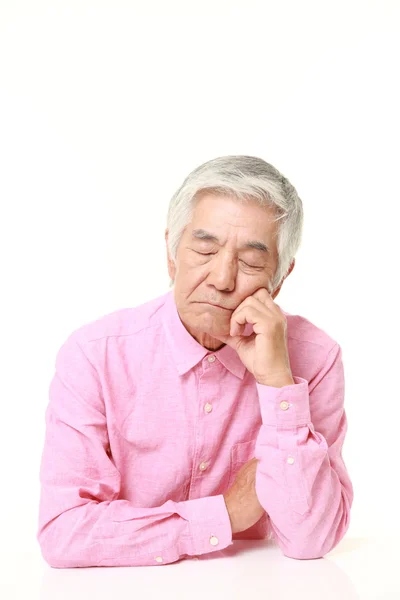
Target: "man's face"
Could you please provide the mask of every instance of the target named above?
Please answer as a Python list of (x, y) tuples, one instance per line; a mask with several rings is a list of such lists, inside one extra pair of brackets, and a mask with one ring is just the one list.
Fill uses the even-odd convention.
[[(170, 277), (174, 280), (174, 298), (181, 321), (190, 334), (202, 345), (211, 350), (215, 350), (223, 345), (214, 335), (229, 335), (231, 314), (243, 300), (261, 287), (269, 287), (276, 269), (278, 258), (275, 239), (277, 224), (273, 222), (274, 213), (272, 209), (260, 206), (254, 201), (243, 204), (234, 198), (204, 192), (197, 201), (193, 214), (192, 222), (187, 226), (181, 238), (177, 253), (176, 268), (168, 255), (168, 268)], [(245, 246), (249, 242), (262, 242), (270, 251)], [(210, 239), (199, 239), (205, 232), (216, 237), (218, 241)], [(273, 298), (278, 294), (279, 289), (273, 294)], [(222, 308), (212, 305), (219, 304)]]

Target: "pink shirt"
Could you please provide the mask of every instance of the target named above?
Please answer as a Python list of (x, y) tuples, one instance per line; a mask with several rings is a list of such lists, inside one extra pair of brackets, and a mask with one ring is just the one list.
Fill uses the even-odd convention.
[[(113, 312), (74, 331), (58, 350), (46, 414), (46, 434), (40, 473), (41, 486), (38, 539), (44, 559), (53, 567), (124, 566), (168, 564), (181, 559), (221, 550), (237, 539), (274, 538), (286, 556), (303, 560), (321, 557), (335, 547), (348, 529), (354, 490), (341, 454), (348, 423), (344, 408), (344, 376), (341, 346), (305, 318), (285, 312), (288, 325), (288, 346), (294, 384), (279, 388), (258, 384), (229, 345), (215, 352), (208, 351), (189, 334), (179, 319), (172, 290), (142, 305)], [(259, 460), (256, 476), (256, 493), (266, 512), (250, 529), (233, 535), (223, 496), (243, 464), (255, 456)]]

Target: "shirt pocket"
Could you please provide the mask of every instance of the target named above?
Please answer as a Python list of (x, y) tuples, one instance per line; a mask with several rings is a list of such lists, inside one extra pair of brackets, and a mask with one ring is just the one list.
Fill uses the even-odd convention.
[(254, 458), (255, 447), (257, 438), (248, 441), (242, 442), (235, 444), (231, 447), (230, 460), (230, 471), (228, 484), (228, 488), (231, 487), (238, 472), (244, 464)]

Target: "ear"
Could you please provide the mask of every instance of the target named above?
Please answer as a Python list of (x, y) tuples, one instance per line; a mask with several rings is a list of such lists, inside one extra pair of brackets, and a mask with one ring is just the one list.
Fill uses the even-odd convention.
[(169, 275), (172, 280), (175, 280), (176, 268), (176, 267), (170, 256), (170, 254), (168, 248), (168, 227), (165, 231), (165, 238), (167, 255), (168, 271)]
[(286, 278), (287, 278), (294, 268), (295, 264), (295, 260), (297, 259), (293, 258), (292, 262), (285, 277)]

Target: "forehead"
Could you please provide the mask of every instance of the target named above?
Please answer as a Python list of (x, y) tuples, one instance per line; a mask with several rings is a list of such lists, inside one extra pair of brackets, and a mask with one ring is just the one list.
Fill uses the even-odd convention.
[(276, 232), (277, 223), (275, 221), (276, 213), (273, 207), (262, 206), (255, 200), (242, 201), (230, 196), (203, 192), (201, 196), (196, 201), (189, 228), (189, 232), (192, 238), (205, 240), (217, 243), (224, 243), (232, 235), (241, 242), (245, 239), (251, 238), (265, 245), (271, 244)]

